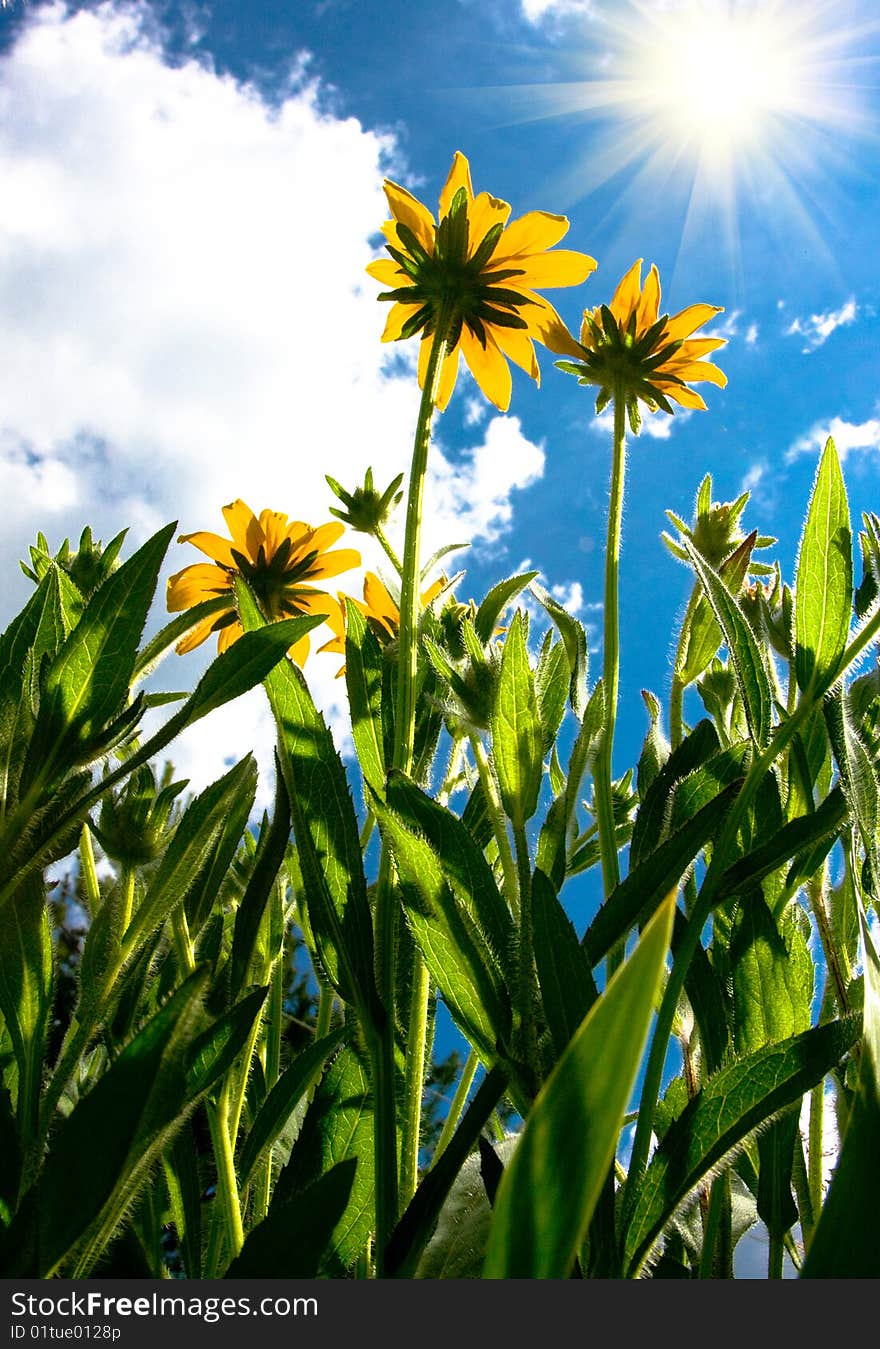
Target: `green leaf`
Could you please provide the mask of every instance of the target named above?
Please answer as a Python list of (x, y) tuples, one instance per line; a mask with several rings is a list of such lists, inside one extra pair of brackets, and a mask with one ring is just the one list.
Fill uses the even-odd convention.
[(290, 812), (283, 775), (280, 771), (276, 757), (275, 799), (272, 820), (261, 829), (254, 864), (236, 912), (232, 947), (230, 985), (231, 996), (236, 997), (246, 981), (266, 906), (280, 869), (284, 862), (290, 834)]
[(510, 912), (482, 850), (470, 835), (464, 824), (448, 809), (435, 802), (399, 770), (392, 770), (388, 779), (387, 802), (414, 833), (423, 835), (436, 852), (445, 877), (463, 908), (467, 910), (502, 964), (512, 947), (514, 935)]
[(264, 1004), (269, 985), (252, 990), (197, 1037), (191, 1045), (187, 1069), (186, 1088), (187, 1102), (193, 1102), (207, 1092), (233, 1064), (244, 1046)]
[(345, 1046), (322, 1078), (309, 1107), (287, 1164), (279, 1174), (270, 1206), (269, 1215), (295, 1201), (334, 1166), (349, 1159), (357, 1160), (356, 1170), (347, 1205), (336, 1225), (320, 1272), (327, 1277), (341, 1277), (353, 1266), (365, 1247), (374, 1223), (374, 1167), (372, 1091), (367, 1071), (357, 1050), (352, 1046)]
[(855, 1097), (850, 1110), (835, 1171), (801, 1273), (801, 1278), (876, 1278), (880, 1272), (877, 1238), (877, 1215), (880, 1210), (880, 1169), (877, 1165), (877, 1141), (880, 1136), (880, 958), (870, 932), (863, 906), (858, 902), (865, 975), (863, 1029)]
[(76, 1250), (71, 1277), (87, 1277), (139, 1190), (144, 1185), (182, 1115), (186, 1078), (186, 1063), (207, 979), (206, 969), (196, 970), (151, 1018), (56, 1131), (38, 1185), (8, 1233), (5, 1269), (47, 1278)]
[(815, 811), (790, 821), (763, 843), (751, 850), (728, 868), (721, 878), (718, 891), (719, 900), (728, 896), (746, 891), (791, 859), (792, 867), (789, 877), (789, 885), (802, 869), (798, 860), (806, 856), (811, 859), (811, 869), (804, 871), (804, 879), (813, 872), (812, 861), (816, 856), (816, 850), (822, 846), (827, 853), (845, 822), (847, 813), (846, 801), (840, 788), (836, 786)]
[(126, 704), (138, 648), (163, 559), (175, 527), (173, 523), (160, 530), (103, 582), (87, 604), (82, 616), (46, 670), (34, 734), (23, 773), (23, 783), (50, 782), (58, 772), (77, 763), (91, 741)]
[(533, 677), (526, 646), (523, 611), (517, 610), (509, 627), (502, 656), (499, 679), (491, 719), (492, 743), (502, 803), (515, 828), (521, 828), (535, 812), (543, 776), (543, 735)]
[(557, 641), (551, 644), (545, 641), (540, 654), (534, 675), (537, 704), (543, 735), (543, 752), (548, 755), (553, 748), (564, 715), (569, 685), (569, 668), (563, 644)]
[[(692, 617), (684, 661), (678, 675), (685, 686), (695, 681), (706, 669), (716, 654), (723, 640), (722, 634), (708, 600), (703, 594), (697, 602)], [(738, 594), (748, 572), (751, 555), (756, 539), (756, 530), (745, 539), (733, 553), (722, 562), (718, 570), (718, 575), (732, 594)]]
[[(634, 824), (630, 854), (631, 866), (651, 853), (668, 833), (670, 816), (678, 784), (712, 759), (720, 749), (717, 734), (710, 720), (702, 719), (671, 754), (655, 776), (641, 804)], [(719, 774), (714, 771), (711, 776), (718, 782)], [(719, 786), (724, 786), (730, 778), (719, 781)], [(717, 794), (717, 789), (710, 796)]]
[(21, 885), (10, 902), (0, 909), (0, 1007), (18, 1067), (17, 1110), (19, 1134), (23, 1141), (32, 1142), (37, 1135), (40, 1099), (49, 1021), (52, 1008), (53, 986), (52, 943), (43, 881), (39, 874), (32, 874)]
[(698, 575), (723, 634), (733, 666), (751, 735), (757, 746), (763, 749), (768, 743), (772, 727), (773, 697), (764, 657), (751, 628), (734, 597), (718, 574), (685, 538), (683, 544)]
[(326, 1249), (349, 1204), (357, 1166), (355, 1158), (347, 1158), (335, 1165), (286, 1204), (272, 1207), (271, 1211), (248, 1235), (241, 1251), (226, 1270), (224, 1277), (235, 1279), (316, 1279)]
[(880, 836), (880, 783), (875, 760), (851, 719), (848, 696), (845, 690), (839, 688), (823, 702), (823, 710), (833, 753), (839, 769), (842, 786), (874, 876), (878, 877), (878, 840)]
[(591, 695), (571, 752), (569, 768), (564, 787), (551, 803), (539, 836), (537, 864), (552, 881), (558, 891), (566, 877), (568, 836), (574, 820), (583, 775), (595, 741), (602, 729), (604, 710), (604, 688), (600, 679)]
[(666, 896), (678, 886), (685, 872), (708, 841), (715, 837), (741, 786), (741, 782), (734, 782), (725, 788), (682, 827), (633, 868), (598, 911), (581, 941), (592, 968), (637, 924), (643, 925)]
[(570, 705), (578, 720), (583, 720), (588, 700), (588, 649), (585, 630), (582, 624), (576, 619), (541, 586), (533, 580), (530, 587), (558, 629), (564, 645), (570, 671), (569, 694)]
[(550, 881), (540, 869), (535, 869), (532, 881), (532, 916), (534, 952), (545, 1017), (550, 1030), (557, 1056), (562, 1054), (598, 996), (589, 961), (573, 927)]
[[(477, 1153), (472, 1153), (461, 1168), (440, 1211), (437, 1226), (417, 1266), (415, 1277), (425, 1279), (477, 1279), (481, 1277), (492, 1212), (482, 1171), (481, 1160)], [(509, 1136), (493, 1146), (503, 1164), (508, 1164), (518, 1141), (518, 1136)]]
[(536, 570), (507, 578), (496, 584), (488, 593), (480, 605), (474, 618), (474, 628), (483, 646), (488, 645), (494, 635), (499, 619), (512, 600), (539, 574)]
[(265, 1150), (271, 1147), (283, 1130), (297, 1106), (323, 1070), (325, 1064), (345, 1036), (346, 1027), (339, 1026), (298, 1053), (282, 1074), (262, 1103), (248, 1132), (238, 1163), (239, 1186), (244, 1189)]
[(377, 794), (381, 795), (384, 789), (386, 763), (384, 751), (382, 721), (383, 655), (381, 647), (360, 609), (349, 599), (346, 604), (345, 679), (351, 717), (352, 737), (364, 779)]
[(401, 888), (402, 900), (413, 935), (456, 1023), (487, 1065), (495, 1062), (497, 1041), (507, 1041), (511, 1026), (511, 1005), (505, 981), (502, 957), (473, 914), (459, 903), (445, 876), (441, 858), (424, 836), (409, 829), (393, 809), (376, 799), (373, 803), (382, 836), (395, 859)]
[(858, 1036), (858, 1023), (853, 1019), (828, 1023), (805, 1031), (779, 1044), (772, 1044), (720, 1070), (705, 1085), (669, 1129), (653, 1156), (640, 1185), (625, 1238), (624, 1277), (637, 1277), (670, 1219), (694, 1192), (695, 1188), (743, 1143), (754, 1130), (797, 1101), (841, 1061)]
[(795, 601), (796, 675), (798, 686), (804, 692), (817, 697), (826, 691), (839, 673), (839, 664), (848, 641), (853, 601), (852, 533), (845, 486), (833, 439), (829, 437), (820, 460), (800, 544), (796, 575)]
[(483, 1274), (485, 1278), (567, 1278), (582, 1243), (617, 1148), (621, 1127), (643, 1054), (666, 961), (674, 907), (670, 899), (647, 926), (633, 954), (615, 974), (600, 998), (596, 1001), (541, 1090), (525, 1122), (520, 1141), (498, 1187)]
[[(323, 716), (315, 706), (302, 672), (292, 661), (282, 661), (266, 675), (265, 686), (279, 732), (278, 752), (287, 790), (304, 887), (309, 922), (326, 976), (344, 1001), (355, 1005), (366, 1020), (382, 1020), (374, 978), (372, 918), (368, 900), (357, 820), (345, 770)], [(236, 585), (240, 616), (246, 632), (263, 627), (265, 623), (245, 582)]]
[(814, 965), (803, 932), (790, 908), (776, 922), (759, 889), (742, 897), (732, 924), (729, 952), (733, 980), (734, 1042), (738, 1054), (752, 1053), (771, 1043), (779, 1042), (809, 1028), (813, 995)]
[(239, 810), (243, 800), (252, 802), (256, 786), (256, 763), (249, 754), (225, 775), (194, 798), (180, 819), (172, 839), (123, 938), (121, 956), (128, 961), (185, 899), (189, 891), (212, 861), (218, 842), (222, 840), (230, 813)]

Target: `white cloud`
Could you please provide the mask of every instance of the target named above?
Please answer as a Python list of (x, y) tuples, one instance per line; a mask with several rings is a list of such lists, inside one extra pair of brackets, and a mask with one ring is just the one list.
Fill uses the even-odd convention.
[[(677, 410), (673, 417), (661, 410), (653, 414), (640, 404), (640, 411), (642, 415), (640, 433), (657, 440), (668, 440), (676, 428), (684, 424), (692, 414), (688, 409)], [(590, 425), (595, 431), (608, 436), (613, 435), (613, 409), (609, 406), (600, 416), (592, 418)]]
[(702, 336), (727, 340), (739, 333), (739, 321), (742, 316), (742, 310), (735, 309), (717, 320), (713, 324)]
[[(379, 343), (387, 311), (365, 269), (387, 209), (381, 182), (393, 165), (391, 140), (327, 111), (302, 54), (292, 54), (287, 93), (273, 106), (256, 90), (193, 60), (168, 60), (148, 4), (120, 8), (107, 4), (70, 15), (60, 3), (36, 6), (0, 62), (0, 173), (4, 186), (0, 233), (0, 365), (5, 379), (0, 431), (0, 482), (5, 508), (2, 549), (4, 626), (29, 590), (16, 565), (41, 528), (54, 548), (89, 522), (104, 541), (129, 525), (128, 551), (170, 519), (183, 530), (223, 530), (220, 506), (238, 497), (318, 524), (335, 502), (324, 479), (326, 472), (353, 488), (369, 464), (382, 487), (407, 466), (418, 403), (410, 350)], [(500, 535), (512, 521), (511, 493), (541, 476), (544, 452), (526, 439), (516, 418), (494, 417), (481, 443), (459, 460), (435, 452), (425, 555), (439, 542)], [(206, 720), (203, 744), (186, 750), (194, 790), (223, 771), (223, 759), (269, 743), (267, 714), (246, 712), (242, 702), (221, 721)], [(338, 662), (322, 656), (308, 665), (309, 683), (344, 736), (343, 690), (334, 677)], [(190, 687), (211, 654), (205, 649), (160, 667), (164, 687)], [(190, 547), (174, 545), (162, 576), (199, 557)]]
[(522, 14), (529, 23), (538, 24), (548, 18), (557, 19), (587, 15), (593, 12), (592, 0), (521, 0)]
[(790, 462), (802, 454), (819, 454), (830, 436), (834, 441), (835, 447), (842, 462), (851, 451), (880, 450), (880, 417), (874, 417), (860, 423), (849, 422), (840, 417), (833, 417), (826, 423), (817, 423), (791, 445), (786, 454), (786, 462)]
[(746, 491), (753, 492), (758, 489), (765, 477), (768, 469), (767, 461), (760, 461), (751, 465), (743, 477), (740, 484), (740, 492)]
[(754, 346), (758, 340), (759, 328), (756, 323), (751, 323), (747, 329), (745, 335), (744, 340), (747, 346)]
[(807, 319), (795, 318), (785, 330), (785, 335), (802, 335), (806, 341), (801, 351), (807, 355), (825, 343), (836, 329), (851, 323), (855, 320), (858, 310), (854, 299), (850, 298), (837, 310), (831, 310), (811, 315)]

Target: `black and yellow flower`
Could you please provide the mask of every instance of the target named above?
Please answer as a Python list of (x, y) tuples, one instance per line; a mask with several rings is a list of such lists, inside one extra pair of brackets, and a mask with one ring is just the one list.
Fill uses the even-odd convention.
[[(170, 612), (182, 612), (215, 597), (229, 594), (229, 607), (200, 621), (175, 647), (180, 654), (193, 650), (216, 631), (221, 653), (243, 634), (234, 603), (233, 582), (237, 574), (249, 583), (269, 622), (302, 615), (324, 615), (335, 620), (339, 611), (339, 601), (312, 583), (332, 578), (360, 564), (360, 554), (354, 549), (331, 550), (346, 528), (341, 522), (331, 522), (315, 527), (266, 509), (258, 517), (240, 498), (222, 509), (231, 538), (204, 531), (181, 535), (179, 541), (192, 543), (213, 561), (192, 564), (168, 579), (167, 606)], [(308, 634), (292, 645), (289, 654), (296, 663), (302, 666), (310, 650)]]
[(638, 400), (642, 401), (653, 412), (659, 408), (673, 415), (672, 401), (687, 409), (707, 409), (703, 398), (690, 385), (704, 380), (723, 388), (728, 380), (720, 369), (703, 358), (726, 343), (719, 337), (694, 338), (692, 334), (724, 310), (708, 304), (695, 304), (672, 316), (660, 315), (661, 288), (658, 270), (653, 264), (642, 287), (640, 258), (620, 281), (610, 303), (584, 312), (581, 330), (579, 360), (556, 362), (561, 368), (579, 377), (581, 383), (599, 386), (597, 412), (619, 394), (624, 398), (634, 432), (639, 428)]
[(566, 217), (533, 210), (508, 224), (511, 206), (485, 192), (474, 195), (467, 158), (457, 151), (439, 201), (439, 220), (407, 190), (386, 179), (385, 190), (393, 218), (382, 227), (390, 257), (376, 260), (366, 270), (389, 289), (378, 298), (394, 302), (381, 340), (403, 340), (420, 333), (419, 383), (424, 386), (433, 338), (440, 324), (445, 330), (448, 345), (439, 381), (437, 407), (446, 407), (456, 381), (461, 354), (485, 396), (503, 412), (509, 407), (511, 391), (510, 359), (539, 383), (539, 371), (533, 343), (536, 339), (557, 354), (578, 355), (578, 347), (556, 310), (535, 289), (580, 284), (596, 267), (595, 259), (578, 252), (553, 249), (570, 227)]

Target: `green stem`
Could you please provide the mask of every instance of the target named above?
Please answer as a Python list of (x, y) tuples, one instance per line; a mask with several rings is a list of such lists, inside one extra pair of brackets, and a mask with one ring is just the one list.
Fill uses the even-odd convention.
[(802, 1139), (799, 1132), (795, 1142), (792, 1176), (795, 1191), (803, 1241), (804, 1250), (808, 1249), (815, 1225), (815, 1215)]
[(673, 675), (670, 693), (670, 744), (673, 751), (680, 745), (683, 738), (683, 699), (686, 686), (680, 674), (685, 664), (687, 644), (694, 616), (702, 589), (696, 583), (691, 592), (682, 622), (673, 668)]
[[(604, 715), (594, 769), (595, 796), (604, 892), (606, 900), (617, 886), (620, 879), (612, 789), (612, 759), (617, 710), (619, 675), (619, 564), (626, 453), (626, 397), (619, 386), (614, 392), (614, 439), (605, 562), (603, 657)], [(607, 973), (609, 978), (623, 961), (624, 945), (620, 941), (608, 952)]]
[(515, 823), (514, 832), (519, 890), (519, 952), (518, 1005), (524, 1057), (534, 1072), (538, 1074), (537, 1049), (537, 1037), (534, 1013), (535, 970), (531, 896), (531, 866), (527, 839), (524, 824)]
[(183, 975), (190, 975), (195, 969), (195, 959), (186, 916), (182, 907), (179, 903), (172, 914), (172, 928), (176, 955)]
[(512, 913), (517, 916), (519, 912), (519, 879), (502, 806), (493, 768), (489, 761), (479, 734), (475, 733), (470, 736), (470, 742), (484, 795), (502, 870), (505, 894)]
[(130, 924), (134, 905), (135, 885), (136, 872), (134, 867), (129, 864), (125, 864), (122, 869), (119, 883), (122, 889), (122, 906), (120, 918), (120, 935), (124, 934)]
[(768, 1280), (781, 1280), (783, 1276), (785, 1246), (784, 1235), (775, 1235), (771, 1233), (769, 1237), (768, 1260)]
[(374, 528), (374, 535), (388, 557), (398, 574), (402, 574), (403, 565), (395, 550), (388, 539), (381, 525), (377, 524)]
[(769, 768), (813, 710), (812, 701), (803, 701), (790, 718), (779, 726), (768, 748), (754, 760), (726, 819), (670, 972), (653, 1031), (644, 1077), (627, 1183), (623, 1200), (624, 1224), (631, 1216), (648, 1157), (657, 1101), (659, 1097), (670, 1034), (689, 965), (713, 908), (737, 833)]
[(427, 967), (420, 953), (414, 954), (404, 1084), (404, 1107), (402, 1124), (400, 1190), (399, 1206), (404, 1209), (412, 1198), (418, 1183), (422, 1098), (424, 1089), (427, 1053), (427, 1031), (430, 990), (430, 979)]
[(91, 831), (87, 821), (82, 826), (80, 837), (80, 858), (81, 874), (89, 913), (92, 920), (96, 917), (101, 901), (100, 891), (94, 856)]
[(397, 701), (393, 757), (393, 766), (407, 773), (411, 770), (414, 738), (419, 611), (420, 607), (420, 560), (423, 505), (432, 419), (438, 396), (444, 359), (447, 353), (451, 310), (443, 305), (438, 315), (427, 367), (416, 427), (409, 481), (401, 586)]
[[(821, 1214), (824, 1196), (823, 1181), (824, 1115), (825, 1110), (824, 1095), (825, 1088), (824, 1079), (810, 1092), (808, 1151), (808, 1186), (812, 1207), (812, 1213), (817, 1218)], [(809, 1249), (809, 1238), (812, 1234), (803, 1229), (805, 1250)]]
[[(230, 1138), (228, 1112), (228, 1084), (224, 1083), (217, 1103), (208, 1103), (207, 1112), (217, 1172), (217, 1194), (224, 1220), (227, 1251), (227, 1264), (238, 1255), (244, 1243), (244, 1236), (235, 1171), (232, 1143)], [(207, 1277), (216, 1277), (213, 1272)]]
[(437, 1143), (432, 1164), (436, 1162), (448, 1144), (455, 1131), (458, 1122), (465, 1105), (479, 1065), (479, 1058), (472, 1049), (467, 1059)]

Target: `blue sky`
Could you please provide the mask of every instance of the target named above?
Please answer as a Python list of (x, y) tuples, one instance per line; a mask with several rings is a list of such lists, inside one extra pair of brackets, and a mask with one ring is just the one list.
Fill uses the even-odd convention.
[[(723, 306), (725, 391), (703, 386), (709, 411), (652, 420), (630, 448), (621, 576), (622, 658), (617, 770), (634, 760), (647, 723), (639, 689), (668, 694), (673, 622), (688, 595), (688, 575), (660, 543), (667, 506), (688, 519), (701, 477), (710, 471), (716, 500), (753, 490), (744, 522), (776, 537), (784, 577), (790, 578), (819, 448), (832, 430), (843, 455), (853, 517), (880, 506), (877, 360), (878, 78), (880, 23), (869, 0), (780, 0), (749, 4), (707, 0), (450, 0), (441, 8), (392, 0), (261, 0), (255, 3), (72, 5), (7, 2), (0, 13), (0, 175), (3, 179), (0, 487), (7, 505), (0, 620), (7, 622), (28, 591), (16, 563), (41, 528), (55, 545), (90, 522), (105, 540), (127, 525), (132, 546), (171, 518), (184, 530), (222, 528), (220, 506), (236, 496), (318, 524), (332, 503), (323, 473), (353, 486), (369, 463), (382, 483), (407, 467), (416, 405), (411, 349), (379, 345), (385, 310), (363, 268), (376, 253), (384, 174), (405, 183), (433, 209), (456, 148), (469, 156), (475, 185), (511, 202), (514, 216), (539, 208), (570, 216), (565, 245), (592, 254), (599, 268), (583, 286), (549, 294), (575, 330), (583, 308), (605, 301), (635, 257), (658, 263), (669, 312), (701, 300)], [(428, 547), (472, 537), (461, 594), (479, 598), (496, 578), (531, 565), (590, 625), (598, 663), (610, 434), (593, 416), (593, 399), (540, 351), (541, 389), (516, 371), (510, 413), (500, 417), (465, 376), (437, 427)], [(181, 768), (199, 786), (251, 746), (268, 762), (271, 730), (260, 700), (239, 702), (179, 748)], [(345, 733), (334, 662), (321, 657), (308, 670), (317, 695)], [(166, 687), (191, 684), (209, 656), (206, 650), (162, 667)], [(197, 558), (183, 544), (170, 550), (167, 572)]]
[[(5, 527), (0, 542), (0, 626), (5, 626), (29, 591), (17, 564), (40, 529), (55, 547), (90, 523), (105, 541), (127, 526), (131, 548), (172, 518), (185, 530), (222, 528), (220, 506), (236, 497), (320, 524), (332, 503), (323, 474), (353, 486), (370, 463), (381, 485), (407, 468), (417, 405), (412, 349), (380, 346), (385, 310), (363, 268), (376, 255), (386, 173), (434, 208), (455, 149), (469, 156), (475, 185), (511, 202), (514, 216), (536, 208), (569, 215), (565, 246), (592, 254), (599, 266), (584, 286), (549, 295), (574, 330), (584, 308), (609, 300), (619, 277), (638, 256), (658, 264), (669, 313), (701, 300), (725, 307), (713, 330), (730, 340), (716, 358), (730, 380), (724, 391), (704, 385), (709, 411), (652, 420), (630, 447), (621, 575), (622, 655), (616, 771), (635, 761), (647, 723), (640, 689), (668, 697), (673, 623), (686, 601), (690, 578), (660, 542), (667, 507), (689, 520), (699, 480), (710, 472), (717, 501), (752, 490), (744, 523), (779, 539), (775, 554), (789, 580), (819, 451), (830, 431), (842, 455), (853, 518), (880, 507), (880, 395), (877, 376), (880, 23), (872, 0), (447, 0), (442, 7), (395, 0), (270, 0), (79, 5), (6, 1), (0, 9), (0, 371), (0, 483)], [(516, 370), (510, 413), (499, 416), (464, 375), (436, 430), (427, 548), (471, 538), (460, 594), (479, 598), (497, 578), (532, 566), (589, 626), (598, 671), (610, 432), (593, 417), (593, 399), (540, 351), (541, 389)], [(199, 789), (251, 748), (264, 766), (260, 803), (269, 804), (272, 728), (260, 690), (201, 724), (176, 747), (177, 770)], [(345, 711), (334, 658), (319, 657), (308, 664), (309, 681), (345, 745)], [(205, 649), (161, 667), (163, 687), (191, 687), (211, 654)], [(174, 545), (165, 575), (197, 559), (191, 548)]]

